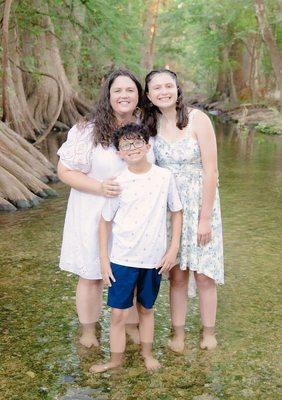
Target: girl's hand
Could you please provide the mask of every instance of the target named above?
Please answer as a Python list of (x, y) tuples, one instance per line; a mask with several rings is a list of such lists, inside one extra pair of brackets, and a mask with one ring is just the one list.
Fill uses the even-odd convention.
[(116, 281), (113, 275), (112, 270), (110, 264), (109, 258), (105, 258), (101, 259), (101, 269), (102, 277), (104, 284), (110, 287), (112, 286), (111, 281), (114, 282)]
[(197, 241), (199, 246), (203, 246), (210, 242), (211, 238), (211, 219), (200, 219), (198, 227), (197, 237)]
[(178, 248), (169, 248), (165, 254), (161, 261), (156, 267), (156, 269), (160, 269), (158, 273), (159, 274), (170, 271), (176, 264), (176, 260), (178, 251)]
[(114, 197), (118, 196), (121, 192), (121, 190), (120, 186), (115, 180), (115, 178), (109, 178), (101, 182), (101, 195), (107, 197)]

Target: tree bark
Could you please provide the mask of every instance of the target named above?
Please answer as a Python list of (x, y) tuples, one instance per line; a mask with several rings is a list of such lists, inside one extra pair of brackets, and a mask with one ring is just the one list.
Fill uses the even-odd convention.
[(262, 38), (268, 50), (270, 56), (271, 62), (275, 75), (278, 89), (280, 93), (280, 107), (282, 110), (282, 53), (278, 47), (275, 38), (271, 29), (268, 23), (266, 14), (265, 5), (263, 0), (254, 0), (254, 6), (259, 27)]
[(216, 92), (216, 96), (220, 98), (228, 98), (230, 95), (230, 88), (228, 84), (228, 57), (229, 51), (228, 49), (225, 45), (224, 47), (220, 53), (219, 60), (220, 58), (220, 63), (217, 80)]
[(144, 45), (142, 49), (141, 62), (142, 67), (147, 71), (153, 69), (155, 46), (155, 42), (157, 27), (157, 22), (158, 14), (159, 10), (160, 0), (147, 0), (145, 9), (144, 32)]
[[(24, 41), (31, 44), (24, 49), (25, 55), (34, 57), (38, 70), (55, 77), (60, 83), (63, 93), (63, 100), (59, 115), (58, 120), (69, 127), (73, 126), (81, 117), (90, 110), (89, 104), (85, 101), (81, 100), (71, 86), (64, 69), (57, 42), (52, 21), (48, 14), (48, 4), (38, 0), (31, 0), (32, 7), (40, 12), (37, 23), (43, 28), (38, 38), (30, 34), (30, 32), (26, 32)], [(31, 78), (27, 81), (28, 85), (25, 88), (28, 95), (28, 102), (36, 121), (41, 125), (48, 125), (58, 110), (59, 105), (60, 89), (55, 81), (45, 76), (41, 76), (40, 80), (35, 82), (30, 82)]]
[[(63, 53), (65, 71), (71, 85), (75, 91), (79, 91), (79, 65), (81, 45), (81, 28), (79, 27), (84, 25), (86, 11), (85, 7), (80, 0), (65, 1), (69, 11), (70, 19), (65, 18), (63, 22), (62, 37), (62, 46), (60, 46), (61, 55)], [(72, 20), (73, 21), (77, 21), (77, 24), (73, 24)], [(72, 36), (70, 39), (70, 32), (72, 32)]]
[(244, 76), (244, 72), (243, 68), (244, 64), (243, 56), (244, 44), (241, 40), (237, 40), (232, 44), (230, 51), (230, 56), (232, 60), (235, 64), (232, 70), (232, 79), (234, 87), (234, 100), (238, 100), (238, 99), (242, 100), (244, 96), (244, 92), (246, 88), (246, 81)]
[(40, 127), (36, 123), (31, 114), (27, 104), (25, 93), (24, 94), (21, 72), (14, 68), (10, 61), (10, 54), (18, 62), (18, 37), (16, 27), (16, 25), (9, 34), (9, 23), (12, 0), (7, 0), (4, 7), (3, 28), (2, 42), (3, 50), (3, 84), (3, 92), (2, 96), (3, 112), (2, 120), (8, 124), (13, 129), (21, 133), (22, 136), (29, 139), (35, 140), (36, 136), (36, 132), (40, 131)]
[(19, 208), (28, 208), (38, 204), (41, 198), (57, 194), (45, 183), (57, 181), (54, 169), (50, 163), (42, 154), (23, 138), (12, 130), (4, 123), (0, 121), (0, 211), (12, 211)]

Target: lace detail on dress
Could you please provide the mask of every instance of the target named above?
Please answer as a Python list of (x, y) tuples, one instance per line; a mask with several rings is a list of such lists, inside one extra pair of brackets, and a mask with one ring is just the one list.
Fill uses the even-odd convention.
[(76, 124), (68, 133), (67, 139), (65, 143), (61, 146), (57, 153), (60, 157), (60, 161), (67, 167), (71, 169), (78, 170), (84, 173), (88, 173), (90, 171), (91, 167), (92, 150), (94, 145), (92, 133), (93, 129), (93, 125), (85, 128), (80, 128)]

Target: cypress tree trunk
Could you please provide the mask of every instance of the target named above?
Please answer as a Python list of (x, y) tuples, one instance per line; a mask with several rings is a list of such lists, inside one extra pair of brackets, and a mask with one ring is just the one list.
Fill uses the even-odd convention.
[(271, 29), (268, 23), (266, 14), (265, 5), (263, 0), (254, 0), (254, 6), (256, 14), (261, 35), (269, 53), (272, 65), (275, 75), (278, 89), (280, 93), (280, 107), (282, 110), (282, 53), (278, 47), (275, 38)]

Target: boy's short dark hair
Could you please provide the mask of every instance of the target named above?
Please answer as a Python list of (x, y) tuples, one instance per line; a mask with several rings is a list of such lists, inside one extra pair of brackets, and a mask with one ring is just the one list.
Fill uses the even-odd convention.
[(119, 145), (120, 139), (124, 137), (127, 139), (142, 138), (147, 144), (149, 141), (150, 136), (148, 128), (144, 125), (142, 125), (134, 123), (130, 123), (125, 125), (114, 131), (113, 136), (113, 143), (117, 150), (119, 150)]

